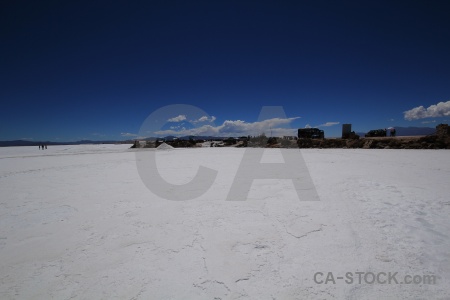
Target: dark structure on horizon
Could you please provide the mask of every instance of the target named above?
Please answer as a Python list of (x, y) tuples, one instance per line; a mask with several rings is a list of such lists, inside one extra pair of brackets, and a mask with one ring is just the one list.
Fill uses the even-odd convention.
[(342, 127), (342, 139), (359, 139), (359, 135), (357, 135), (354, 131), (350, 130), (352, 129), (352, 124), (343, 124)]
[(386, 137), (387, 135), (387, 130), (385, 129), (378, 129), (376, 130), (370, 130), (366, 135), (365, 133), (365, 137)]
[(351, 132), (352, 124), (343, 124), (342, 127), (342, 139), (346, 139), (350, 137), (352, 130)]
[(298, 129), (298, 138), (300, 139), (304, 138), (315, 139), (324, 139), (324, 131), (317, 128), (301, 128), (303, 129)]

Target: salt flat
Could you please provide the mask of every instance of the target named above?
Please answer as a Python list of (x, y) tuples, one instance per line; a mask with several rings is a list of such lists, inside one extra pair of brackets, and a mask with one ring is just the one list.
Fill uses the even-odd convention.
[[(146, 188), (137, 171), (135, 151), (156, 151), (152, 150), (130, 150), (128, 145), (85, 145), (81, 146), (53, 146), (44, 151), (34, 147), (0, 148), (0, 299), (383, 299), (402, 299), (407, 298), (450, 299), (450, 204), (449, 193), (450, 171), (450, 152), (429, 150), (364, 150), (336, 149), (280, 150), (297, 152), (305, 161), (320, 200), (299, 199), (290, 180), (271, 179), (255, 180), (246, 201), (225, 201), (245, 149), (218, 148), (180, 149), (156, 152), (158, 168), (163, 178), (175, 184), (187, 184), (195, 175), (200, 164), (218, 171), (216, 179), (210, 189), (198, 198), (187, 201), (170, 201), (157, 196)], [(358, 282), (356, 272), (397, 273), (398, 284)], [(436, 275), (436, 284), (401, 284), (405, 275)], [(263, 163), (282, 162), (283, 158), (279, 149), (266, 149)], [(355, 282), (349, 284), (335, 277), (344, 276), (351, 271)], [(336, 282), (324, 282), (329, 271), (333, 273)]]

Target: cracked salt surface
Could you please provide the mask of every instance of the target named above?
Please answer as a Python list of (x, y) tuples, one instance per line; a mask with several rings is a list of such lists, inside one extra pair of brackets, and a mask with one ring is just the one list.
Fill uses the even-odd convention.
[[(216, 148), (184, 149), (157, 152), (158, 168), (166, 180), (176, 183), (185, 183), (192, 179), (200, 165), (220, 171), (213, 186), (200, 198), (189, 201), (170, 201), (159, 198), (146, 189), (137, 172), (134, 151), (127, 145), (52, 146), (43, 153), (33, 147), (0, 148), (0, 299), (181, 299), (392, 299), (415, 298), (440, 299), (450, 298), (450, 228), (448, 190), (450, 179), (449, 151), (433, 151), (322, 149), (301, 150), (321, 201), (299, 201), (290, 180), (254, 180), (247, 202), (225, 201), (245, 149)], [(333, 272), (337, 276), (359, 271), (366, 272), (396, 272), (413, 275), (433, 274), (437, 276), (437, 285), (400, 285), (317, 284), (312, 280), (315, 272)], [(266, 149), (263, 163), (280, 162), (280, 149)]]

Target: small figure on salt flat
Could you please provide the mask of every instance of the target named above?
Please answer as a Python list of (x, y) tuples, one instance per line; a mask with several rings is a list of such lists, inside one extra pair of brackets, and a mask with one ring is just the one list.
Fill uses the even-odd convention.
[(395, 137), (396, 133), (396, 131), (394, 127), (392, 127), (388, 128), (390, 129), (390, 135), (391, 137)]

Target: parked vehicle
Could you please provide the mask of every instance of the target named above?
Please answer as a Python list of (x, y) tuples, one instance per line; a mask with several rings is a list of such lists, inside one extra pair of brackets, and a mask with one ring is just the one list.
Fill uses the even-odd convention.
[(298, 136), (299, 140), (301, 138), (320, 139), (323, 139), (324, 137), (324, 131), (317, 128), (301, 128), (303, 129), (298, 129)]
[(378, 129), (376, 130), (370, 130), (366, 135), (365, 133), (365, 137), (386, 137), (387, 133), (387, 130), (385, 129)]

